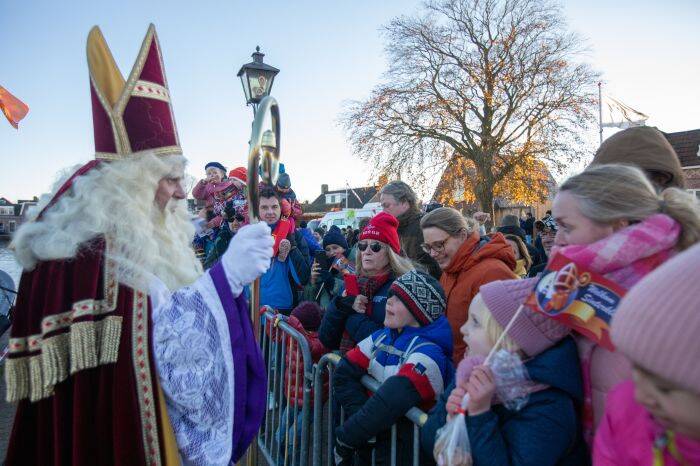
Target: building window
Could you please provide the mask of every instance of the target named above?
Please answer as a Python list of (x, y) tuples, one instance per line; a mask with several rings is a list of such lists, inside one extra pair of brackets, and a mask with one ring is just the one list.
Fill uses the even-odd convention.
[(3, 234), (5, 231), (5, 224), (1, 222), (0, 223), (0, 234)]
[(700, 189), (689, 189), (688, 192), (695, 195), (696, 199), (700, 200)]
[(15, 231), (16, 227), (16, 222), (14, 221), (10, 221), (9, 224), (9, 232), (12, 233)]

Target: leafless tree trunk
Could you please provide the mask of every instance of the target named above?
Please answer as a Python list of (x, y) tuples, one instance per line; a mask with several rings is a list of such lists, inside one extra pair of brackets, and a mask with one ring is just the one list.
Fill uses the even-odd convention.
[(494, 192), (500, 188), (518, 197), (519, 191), (531, 188), (525, 176), (512, 177), (514, 171), (546, 166), (559, 172), (583, 154), (586, 147), (580, 134), (594, 119), (596, 73), (580, 61), (583, 52), (582, 39), (567, 30), (560, 8), (548, 0), (429, 0), (418, 16), (396, 18), (385, 28), (386, 48), (389, 64), (384, 83), (377, 86), (366, 101), (351, 102), (340, 119), (356, 154), (365, 160), (372, 161), (383, 175), (400, 173), (419, 182), (428, 169), (440, 170), (460, 158), (470, 169), (470, 178), (463, 180), (465, 191), (471, 192), (484, 211), (492, 212)]

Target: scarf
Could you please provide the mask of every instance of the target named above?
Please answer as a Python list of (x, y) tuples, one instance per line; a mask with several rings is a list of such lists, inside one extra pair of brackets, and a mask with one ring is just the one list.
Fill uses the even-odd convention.
[(273, 248), (273, 257), (276, 257), (278, 254), (281, 241), (287, 238), (290, 231), (292, 227), (291, 223), (285, 218), (281, 218), (278, 222), (273, 231), (272, 235), (275, 241)]
[[(601, 275), (628, 290), (648, 274), (675, 254), (674, 248), (678, 241), (681, 230), (680, 224), (666, 214), (655, 214), (640, 222), (629, 226), (608, 237), (587, 245), (574, 245), (553, 249), (551, 258), (560, 253), (585, 268)], [(594, 420), (592, 399), (591, 356), (596, 345), (588, 341), (582, 351), (579, 344), (584, 390), (584, 410), (583, 415), (584, 435), (590, 446), (594, 431)]]
[[(359, 293), (367, 298), (368, 302), (364, 314), (371, 318), (373, 312), (372, 307), (373, 303), (373, 299), (377, 291), (385, 284), (393, 278), (392, 273), (379, 274), (381, 275), (359, 277), (358, 280)], [(339, 348), (342, 354), (344, 354), (348, 351), (356, 346), (356, 342), (351, 339), (347, 331), (344, 331)]]

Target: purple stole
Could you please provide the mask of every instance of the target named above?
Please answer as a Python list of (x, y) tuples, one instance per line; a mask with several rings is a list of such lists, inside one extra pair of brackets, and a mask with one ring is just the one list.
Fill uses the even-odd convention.
[(264, 360), (259, 346), (254, 335), (246, 301), (242, 294), (234, 298), (221, 263), (220, 262), (210, 269), (210, 275), (222, 304), (227, 320), (231, 344), (234, 370), (234, 412), (232, 462), (237, 463), (255, 437), (261, 425), (265, 413), (266, 399), (266, 373)]

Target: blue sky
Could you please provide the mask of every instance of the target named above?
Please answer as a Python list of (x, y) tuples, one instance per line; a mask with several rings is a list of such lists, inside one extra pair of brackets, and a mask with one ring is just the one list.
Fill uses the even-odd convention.
[[(366, 98), (386, 67), (380, 28), (396, 15), (413, 13), (421, 3), (413, 0), (293, 1), (244, 2), (240, 1), (119, 1), (28, 1), (0, 0), (0, 84), (30, 105), (30, 113), (17, 130), (0, 120), (0, 195), (14, 200), (47, 191), (59, 169), (91, 159), (94, 148), (85, 49), (86, 33), (95, 24), (100, 26), (123, 74), (128, 75), (149, 22), (156, 25), (162, 47), (181, 143), (190, 162), (189, 172), (198, 177), (207, 161), (217, 160), (229, 167), (244, 165), (252, 111), (245, 106), (240, 83), (235, 74), (258, 44), (266, 55), (265, 61), (281, 69), (272, 91), (281, 105), (283, 130), (282, 155), (300, 199), (314, 199), (319, 193), (322, 182), (339, 189), (348, 181), (356, 187), (373, 178), (371, 169), (354, 157), (336, 121), (344, 101)], [(700, 1), (629, 1), (579, 0), (564, 2), (564, 10), (572, 29), (588, 38), (590, 63), (603, 74), (605, 89), (625, 103), (651, 116), (649, 123), (669, 132), (700, 128), (700, 27)]]

